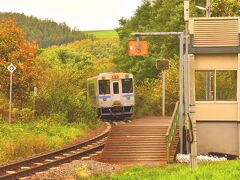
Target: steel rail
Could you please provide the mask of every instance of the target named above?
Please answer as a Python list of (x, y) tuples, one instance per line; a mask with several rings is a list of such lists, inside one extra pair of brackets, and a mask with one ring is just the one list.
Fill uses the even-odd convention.
[[(108, 128), (100, 134), (92, 138), (78, 144), (48, 153), (31, 158), (21, 161), (14, 163), (13, 163), (0, 167), (0, 179), (15, 179), (24, 175), (27, 175), (40, 170), (47, 169), (50, 167), (61, 164), (62, 162), (66, 162), (70, 159), (74, 159), (74, 158), (83, 156), (87, 154), (92, 154), (90, 153), (100, 150), (98, 149), (102, 149), (105, 143), (103, 142), (99, 145), (95, 146), (91, 145), (95, 147), (79, 151), (78, 153), (72, 153), (70, 152), (87, 146), (98, 142), (99, 141), (103, 140), (107, 137), (110, 130), (110, 129), (109, 125)], [(69, 156), (63, 157), (60, 159), (55, 159), (53, 160), (54, 157), (64, 155), (62, 154), (69, 153)], [(37, 163), (40, 162), (43, 164), (33, 167), (30, 166), (35, 164), (33, 163)], [(48, 159), (52, 159), (52, 162), (48, 162), (42, 163), (43, 161)], [(17, 171), (11, 174), (7, 174), (6, 171)], [(20, 170), (22, 169), (20, 168), (25, 166), (30, 168), (28, 169)]]
[(48, 162), (41, 165), (30, 167), (29, 169), (18, 171), (15, 173), (11, 174), (7, 174), (3, 176), (0, 177), (0, 179), (17, 179), (21, 177), (28, 176), (32, 174), (40, 171), (44, 171), (52, 167), (54, 167), (64, 163), (70, 162), (73, 160), (79, 159), (79, 157), (82, 157), (88, 155), (97, 151), (102, 150), (105, 144), (106, 143), (102, 143), (102, 144), (92, 148), (90, 148), (81, 152), (65, 157), (61, 159), (57, 159), (51, 162)]

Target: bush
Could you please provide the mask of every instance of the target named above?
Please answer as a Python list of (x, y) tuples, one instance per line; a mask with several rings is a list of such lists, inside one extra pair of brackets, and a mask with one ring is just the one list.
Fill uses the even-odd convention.
[[(32, 123), (26, 122), (17, 122), (10, 125), (4, 122), (0, 124), (0, 163), (11, 160), (15, 160), (15, 159), (28, 157), (48, 150), (54, 149), (75, 140), (80, 137), (84, 136), (89, 130), (89, 127), (84, 124), (78, 123), (65, 123), (65, 117), (61, 117), (61, 115), (52, 115), (51, 117), (39, 119), (31, 122)], [(58, 121), (55, 121), (57, 117)]]
[[(141, 81), (136, 81), (135, 84), (135, 93), (136, 101), (135, 114), (137, 117), (147, 115), (161, 115), (162, 109), (162, 79), (160, 75), (158, 79), (145, 79)], [(165, 96), (166, 94), (165, 100), (166, 104), (165, 107), (166, 115), (171, 115), (175, 105), (176, 101), (178, 101), (179, 93), (179, 86), (178, 88), (179, 82), (179, 78), (178, 65), (179, 64), (174, 61), (170, 61), (170, 69), (166, 71), (166, 85)]]
[(77, 72), (74, 71), (74, 69), (67, 69), (69, 68), (63, 69), (56, 68), (46, 72), (46, 76), (42, 84), (40, 88), (39, 86), (39, 91), (38, 95), (36, 99), (36, 106), (37, 114), (40, 115), (50, 116), (52, 114), (60, 114), (64, 117), (66, 121), (71, 123), (74, 122), (84, 123), (90, 127), (95, 127), (98, 123), (97, 113), (89, 104), (86, 99), (86, 90), (80, 86), (87, 80), (83, 81)]
[(19, 110), (20, 109), (15, 108), (14, 107), (12, 111), (13, 117), (15, 120), (16, 121), (25, 122), (29, 122), (33, 120), (34, 118), (34, 111), (33, 111), (28, 108), (24, 108)]

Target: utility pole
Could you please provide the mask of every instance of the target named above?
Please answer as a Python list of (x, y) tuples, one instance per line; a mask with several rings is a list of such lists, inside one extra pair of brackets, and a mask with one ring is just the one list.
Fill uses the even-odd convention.
[[(185, 120), (191, 121), (191, 119), (186, 119), (188, 118), (189, 110), (189, 70), (188, 53), (189, 35), (188, 29), (189, 17), (189, 0), (184, 0), (184, 11), (185, 29), (185, 54), (184, 73), (184, 87), (185, 105)], [(194, 138), (193, 143), (189, 144), (188, 142), (187, 145), (187, 153), (189, 153), (189, 146), (191, 151), (190, 160), (190, 166), (193, 170), (194, 169), (197, 167), (197, 145), (196, 136), (193, 137)], [(193, 126), (194, 131), (196, 131), (196, 127), (196, 123), (194, 122), (193, 123), (194, 128)], [(196, 135), (196, 132), (193, 134)], [(192, 120), (194, 121), (196, 120)]]
[[(188, 107), (189, 107), (188, 99), (189, 95), (188, 86), (188, 43), (188, 30), (189, 14), (189, 2), (188, 0), (184, 0), (184, 12), (185, 28), (185, 47), (184, 70), (184, 93), (185, 111), (185, 120), (187, 119), (188, 115), (187, 115), (189, 111)], [(187, 154), (189, 153), (189, 145), (188, 143), (186, 144)]]
[[(206, 11), (206, 17), (210, 17), (211, 15), (211, 0), (206, 0), (206, 6), (205, 7), (197, 6), (195, 7), (198, 8), (199, 10), (203, 10)], [(186, 1), (188, 0), (183, 0)]]
[(211, 4), (210, 0), (206, 0), (206, 17), (210, 17), (211, 15)]
[(164, 69), (162, 72), (162, 116), (165, 116), (165, 77), (166, 73)]

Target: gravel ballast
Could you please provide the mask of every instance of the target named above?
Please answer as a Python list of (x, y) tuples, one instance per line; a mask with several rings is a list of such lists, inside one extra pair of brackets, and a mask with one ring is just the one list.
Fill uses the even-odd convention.
[(57, 180), (70, 179), (79, 179), (79, 177), (86, 178), (93, 176), (107, 175), (108, 174), (115, 173), (119, 171), (120, 171), (121, 167), (117, 165), (114, 165), (91, 160), (75, 160), (70, 163), (63, 164), (56, 168), (52, 168), (46, 171), (39, 173), (37, 173), (29, 178), (32, 180), (54, 180), (59, 179)]

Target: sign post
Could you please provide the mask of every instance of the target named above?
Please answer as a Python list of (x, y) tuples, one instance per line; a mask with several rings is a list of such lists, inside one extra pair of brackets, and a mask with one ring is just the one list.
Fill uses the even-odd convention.
[(162, 116), (165, 116), (165, 88), (166, 74), (166, 70), (170, 69), (169, 68), (169, 61), (165, 59), (161, 60), (157, 60), (156, 68), (159, 69), (163, 70), (162, 71)]
[(33, 105), (34, 115), (35, 117), (36, 105), (36, 101), (37, 91), (37, 87), (34, 87), (33, 96)]
[(10, 71), (10, 84), (9, 99), (9, 124), (11, 124), (11, 118), (12, 104), (12, 76), (13, 72), (17, 69), (16, 68), (13, 64), (10, 64), (7, 69)]

